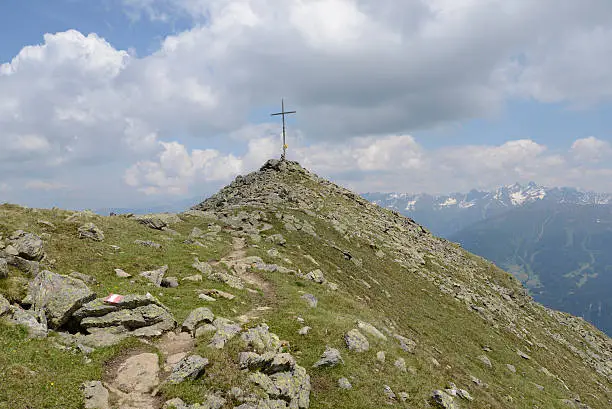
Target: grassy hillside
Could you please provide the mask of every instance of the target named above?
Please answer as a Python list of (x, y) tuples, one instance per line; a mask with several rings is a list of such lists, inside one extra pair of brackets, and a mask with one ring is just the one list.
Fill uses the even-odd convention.
[[(181, 213), (166, 232), (149, 228), (128, 217), (106, 217), (55, 210), (37, 210), (8, 205), (0, 206), (0, 233), (5, 237), (20, 229), (41, 235), (47, 255), (43, 266), (63, 275), (75, 271), (93, 276), (99, 283), (90, 286), (100, 297), (109, 293), (136, 294), (151, 293), (166, 305), (180, 324), (195, 307), (208, 306), (216, 315), (239, 322), (243, 332), (265, 322), (310, 377), (310, 408), (371, 408), (391, 405), (408, 408), (434, 407), (433, 391), (448, 388), (451, 382), (468, 392), (472, 400), (454, 396), (452, 408), (610, 408), (612, 401), (610, 386), (612, 346), (610, 339), (582, 320), (547, 309), (531, 301), (517, 280), (487, 261), (430, 234), (408, 218), (373, 205), (350, 192), (312, 175), (294, 163), (272, 163), (255, 173), (241, 178), (190, 212)], [(91, 379), (110, 383), (119, 357), (147, 350), (163, 356), (162, 342), (157, 337), (140, 339), (129, 338), (112, 347), (99, 347), (87, 356), (61, 345), (62, 335), (52, 332), (44, 339), (30, 339), (24, 329), (0, 323), (0, 408), (80, 408), (83, 400), (80, 384)], [(249, 374), (238, 367), (238, 354), (246, 349), (237, 335), (222, 350), (208, 347), (212, 333), (204, 333), (194, 339), (193, 350), (211, 361), (203, 377), (176, 385), (162, 385), (152, 407), (161, 407), (164, 401), (178, 396), (190, 404), (204, 401), (211, 392), (224, 397), (227, 409), (241, 405), (230, 389), (235, 386), (260, 397), (262, 392), (249, 381)], [(242, 290), (205, 277), (199, 282), (182, 280), (199, 272), (192, 266), (195, 257), (243, 282)], [(12, 302), (19, 302), (25, 294), (22, 286), (30, 279), (12, 267), (8, 278), (0, 279), (0, 293)], [(178, 277), (178, 288), (158, 288), (137, 273), (168, 264), (167, 276)], [(348, 351), (344, 337), (347, 332), (359, 327), (370, 343), (366, 352)], [(312, 368), (327, 346), (339, 349), (344, 362), (332, 368)], [(90, 221), (105, 232), (103, 243), (78, 239), (77, 228)], [(202, 290), (214, 288), (236, 295), (232, 300), (219, 297), (213, 303), (197, 297)], [(160, 249), (135, 244), (134, 240), (149, 240), (162, 244)], [(118, 267), (133, 275), (131, 279), (118, 278), (113, 270)], [(306, 274), (317, 269), (324, 274), (324, 280), (310, 279)], [(317, 298), (317, 307), (311, 307), (303, 297), (307, 293)], [(339, 388), (338, 378), (347, 378), (353, 389)], [(305, 326), (312, 328), (305, 336), (297, 333)], [(366, 330), (369, 322), (379, 333)], [(204, 234), (192, 234), (195, 227)]]

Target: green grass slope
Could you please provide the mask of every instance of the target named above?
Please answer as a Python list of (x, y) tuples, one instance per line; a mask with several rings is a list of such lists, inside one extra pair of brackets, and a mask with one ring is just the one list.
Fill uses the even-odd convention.
[[(206, 304), (215, 314), (240, 321), (244, 329), (266, 322), (311, 376), (310, 408), (376, 408), (390, 405), (400, 408), (432, 408), (431, 393), (452, 383), (469, 392), (473, 400), (454, 398), (458, 408), (611, 408), (612, 344), (609, 338), (581, 319), (544, 308), (531, 300), (517, 280), (484, 259), (470, 254), (451, 242), (436, 238), (409, 219), (366, 202), (353, 193), (321, 179), (292, 162), (270, 162), (259, 171), (240, 178), (203, 203), (184, 213), (171, 226), (178, 234), (150, 229), (127, 217), (102, 217), (84, 214), (69, 222), (70, 211), (26, 209), (8, 205), (0, 206), (0, 234), (7, 236), (18, 228), (44, 236), (47, 258), (45, 267), (62, 274), (78, 271), (95, 277), (100, 284), (90, 287), (100, 295), (150, 292), (171, 309), (179, 324), (192, 309)], [(42, 340), (30, 340), (22, 329), (0, 324), (0, 408), (79, 408), (83, 404), (79, 384), (90, 379), (105, 379), (115, 356), (137, 349), (157, 350), (155, 338), (145, 344), (132, 338), (114, 347), (99, 348), (87, 358), (58, 347), (54, 334)], [(241, 347), (237, 337), (221, 350), (208, 348), (209, 335), (196, 338), (196, 351), (212, 361), (203, 378), (160, 390), (164, 400), (179, 396), (188, 403), (201, 402), (211, 390), (225, 395), (232, 386), (251, 389), (245, 374), (235, 366)], [(196, 273), (192, 260), (219, 260), (236, 254), (236, 241), (244, 240), (244, 256), (256, 256), (293, 272), (265, 271), (254, 265), (245, 272), (246, 288), (239, 290), (205, 279), (196, 283), (180, 280)], [(381, 331), (386, 340), (366, 333), (371, 347), (365, 352), (348, 351), (343, 336), (357, 325), (357, 321), (370, 323)], [(179, 287), (161, 289), (148, 284), (137, 273), (168, 264), (168, 274), (179, 278)], [(15, 303), (20, 300), (27, 277), (12, 269), (8, 278), (0, 279), (0, 293)], [(92, 221), (106, 233), (105, 242), (79, 241), (76, 230), (83, 221)], [(339, 349), (345, 362), (333, 368), (312, 368), (327, 346)], [(201, 288), (215, 288), (233, 293), (237, 298), (205, 304), (197, 295)], [(220, 231), (198, 245), (185, 241), (194, 227), (207, 231)], [(303, 277), (315, 268), (322, 271), (327, 283), (323, 285)], [(158, 250), (133, 244), (135, 239), (156, 241), (163, 246)], [(134, 276), (131, 281), (115, 277), (114, 268), (121, 268)], [(312, 293), (319, 301), (313, 309), (301, 297)], [(348, 390), (338, 388), (338, 379), (345, 376), (353, 386)], [(396, 335), (409, 339), (414, 348), (403, 348)], [(275, 244), (274, 234), (282, 234), (287, 243)], [(306, 336), (297, 333), (304, 325), (312, 328)], [(387, 386), (397, 395), (393, 400), (384, 392)], [(225, 407), (237, 407), (238, 403), (228, 398)], [(56, 229), (50, 229), (38, 220), (52, 222)], [(386, 353), (384, 362), (376, 358), (379, 351)], [(402, 358), (406, 367), (394, 364)], [(482, 362), (485, 355), (492, 365)], [(575, 403), (578, 397), (585, 407)]]

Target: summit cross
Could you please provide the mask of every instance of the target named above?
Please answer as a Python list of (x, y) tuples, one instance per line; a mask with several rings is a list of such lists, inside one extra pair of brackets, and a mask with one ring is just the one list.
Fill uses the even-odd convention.
[(294, 114), (298, 111), (285, 111), (284, 104), (284, 99), (282, 99), (281, 102), (281, 112), (271, 114), (271, 116), (275, 116), (282, 115), (282, 125), (283, 147), (283, 152), (281, 157), (281, 161), (286, 159), (286, 150), (288, 146), (286, 143), (286, 134), (285, 115), (292, 114)]

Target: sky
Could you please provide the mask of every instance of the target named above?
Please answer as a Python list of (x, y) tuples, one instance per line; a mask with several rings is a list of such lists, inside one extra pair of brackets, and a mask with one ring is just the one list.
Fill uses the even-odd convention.
[(281, 119), (269, 115), (279, 110), (281, 97), (297, 114), (288, 119), (288, 158), (357, 192), (402, 192), (439, 194), (533, 181), (546, 186), (567, 186), (612, 193), (612, 2), (606, 0), (139, 0), (0, 0), (0, 201), (38, 207), (93, 208), (146, 206), (208, 196), (237, 176), (258, 169), (267, 159), (281, 156)]

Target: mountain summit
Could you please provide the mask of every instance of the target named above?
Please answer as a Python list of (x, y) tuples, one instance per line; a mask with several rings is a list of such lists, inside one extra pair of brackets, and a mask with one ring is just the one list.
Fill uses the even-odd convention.
[[(0, 325), (0, 360), (0, 408), (50, 407), (75, 408), (82, 406), (81, 387), (89, 408), (102, 401), (121, 408), (328, 408), (370, 408), (391, 406), (401, 408), (609, 408), (612, 404), (612, 340), (583, 320), (535, 304), (518, 281), (489, 262), (435, 236), (410, 219), (369, 202), (350, 191), (318, 177), (295, 162), (270, 160), (258, 171), (240, 177), (213, 196), (182, 214), (102, 217), (94, 214), (0, 206), (3, 257), (7, 260), (6, 278), (0, 278), (0, 313), (10, 325)], [(26, 322), (39, 339), (28, 341), (26, 333), (11, 325)], [(33, 371), (38, 375), (25, 382), (11, 374)], [(15, 284), (30, 281), (24, 293)], [(110, 291), (120, 298), (104, 299)], [(48, 360), (33, 359), (42, 353)]]

